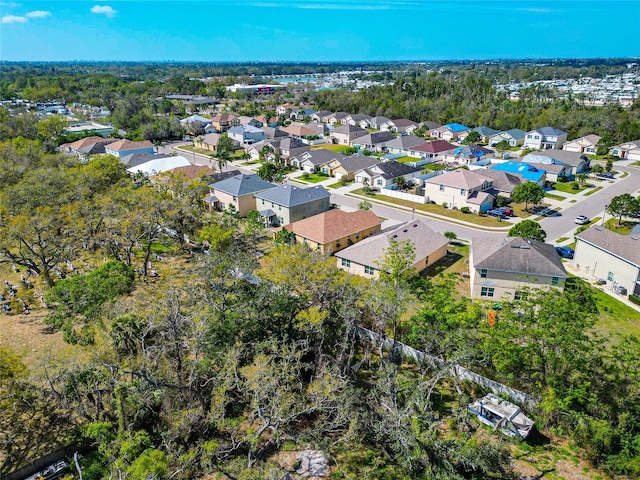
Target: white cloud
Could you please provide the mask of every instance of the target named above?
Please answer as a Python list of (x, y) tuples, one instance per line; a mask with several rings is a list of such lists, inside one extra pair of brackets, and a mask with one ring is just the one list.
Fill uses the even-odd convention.
[(92, 7), (90, 11), (95, 14), (103, 14), (107, 16), (108, 17), (114, 17), (118, 11), (114, 10), (111, 6), (106, 5), (102, 6), (98, 5), (96, 5)]
[(1, 23), (5, 24), (14, 23), (25, 23), (29, 20), (24, 16), (8, 15), (2, 17)]
[(51, 12), (47, 11), (39, 10), (35, 11), (28, 12), (25, 16), (28, 18), (45, 18), (51, 16)]

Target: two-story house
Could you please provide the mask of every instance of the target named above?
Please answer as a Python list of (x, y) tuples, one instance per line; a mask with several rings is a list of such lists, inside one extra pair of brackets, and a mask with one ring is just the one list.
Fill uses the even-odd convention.
[(268, 226), (277, 226), (289, 224), (330, 210), (330, 193), (322, 186), (303, 188), (290, 185), (283, 185), (272, 189), (262, 191), (256, 194), (256, 206)]
[(459, 208), (466, 207), (475, 213), (484, 212), (492, 207), (495, 196), (495, 192), (490, 191), (492, 185), (493, 179), (483, 175), (479, 172), (463, 169), (458, 169), (425, 180), (425, 197), (428, 202), (433, 202), (437, 204), (445, 205), (449, 208)]
[(255, 174), (240, 174), (232, 177), (224, 179), (209, 185), (210, 189), (210, 195), (204, 200), (214, 209), (222, 211), (230, 209), (234, 210), (239, 217), (246, 217), (247, 213), (252, 210), (256, 210), (256, 200), (254, 195), (265, 190), (277, 188), (277, 186), (269, 182), (263, 180)]
[(250, 125), (240, 125), (229, 128), (227, 132), (229, 138), (230, 138), (239, 145), (244, 146), (253, 144), (261, 141), (265, 139), (265, 134), (264, 130)]
[(214, 116), (211, 120), (211, 125), (215, 132), (219, 133), (228, 131), (232, 127), (240, 125), (240, 119), (232, 114), (221, 114)]
[(477, 238), (472, 241), (469, 261), (471, 292), (471, 298), (494, 301), (503, 300), (511, 301), (525, 299), (530, 289), (553, 289), (562, 290), (568, 275), (553, 245), (531, 240), (527, 240), (517, 237), (510, 237), (501, 241), (491, 238)]
[(357, 138), (366, 135), (367, 131), (357, 125), (348, 124), (337, 127), (331, 131), (330, 136), (331, 140), (335, 143), (343, 145), (348, 145)]
[(509, 130), (501, 131), (489, 137), (487, 142), (489, 146), (494, 147), (502, 141), (507, 141), (511, 147), (523, 146), (527, 134), (523, 130), (517, 129), (511, 129)]
[(580, 153), (584, 154), (595, 155), (597, 151), (598, 144), (602, 138), (600, 136), (593, 134), (590, 135), (587, 135), (568, 142), (563, 145), (562, 149), (566, 151)]
[(568, 133), (553, 127), (547, 126), (527, 132), (525, 136), (525, 140), (523, 146), (526, 148), (537, 150), (556, 149), (561, 149), (567, 138), (567, 134)]
[(154, 153), (154, 148), (152, 143), (147, 140), (136, 142), (124, 139), (106, 144), (105, 147), (105, 153), (120, 158), (133, 153), (140, 153), (144, 152), (152, 154)]

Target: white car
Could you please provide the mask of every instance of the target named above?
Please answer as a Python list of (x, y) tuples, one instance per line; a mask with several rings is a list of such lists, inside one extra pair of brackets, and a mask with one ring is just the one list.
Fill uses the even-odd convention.
[(574, 221), (576, 224), (583, 225), (588, 224), (590, 221), (591, 220), (587, 217), (583, 215), (578, 215)]

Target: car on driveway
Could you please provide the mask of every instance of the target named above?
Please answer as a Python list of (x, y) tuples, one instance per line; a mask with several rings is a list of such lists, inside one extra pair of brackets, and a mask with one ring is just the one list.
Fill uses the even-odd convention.
[(514, 215), (513, 214), (513, 210), (509, 207), (504, 206), (502, 207), (496, 208), (496, 210), (502, 211), (505, 215), (510, 216)]
[(590, 220), (587, 216), (583, 215), (580, 215), (575, 218), (574, 222), (579, 225), (584, 225), (589, 223), (590, 221)]
[(487, 215), (500, 218), (506, 218), (507, 216), (503, 211), (495, 209), (491, 209), (493, 210), (488, 210), (486, 213)]
[(615, 174), (611, 172), (605, 172), (601, 173), (596, 173), (597, 177), (609, 179), (613, 179), (615, 178)]
[(573, 259), (574, 255), (574, 249), (571, 248), (566, 246), (556, 246), (555, 249), (559, 256), (563, 257), (561, 258)]

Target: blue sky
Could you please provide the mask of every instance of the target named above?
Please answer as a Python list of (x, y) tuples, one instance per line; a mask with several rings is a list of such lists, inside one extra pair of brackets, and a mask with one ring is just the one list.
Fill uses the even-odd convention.
[(582, 0), (556, 1), (492, 0), (208, 0), (198, 1), (118, 0), (14, 1), (0, 0), (0, 59), (14, 61), (108, 60), (113, 61), (171, 60), (186, 61), (304, 61), (415, 60), (526, 58), (616, 57), (640, 56), (640, 0)]

